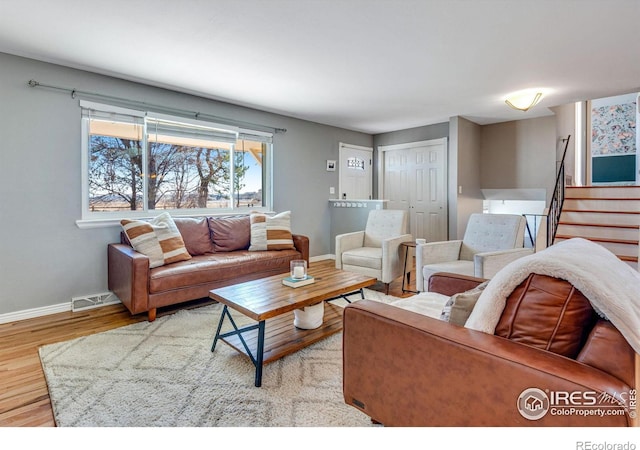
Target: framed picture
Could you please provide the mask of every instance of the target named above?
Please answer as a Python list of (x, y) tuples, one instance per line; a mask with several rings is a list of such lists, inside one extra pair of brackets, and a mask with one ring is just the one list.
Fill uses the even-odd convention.
[(336, 160), (327, 160), (326, 163), (326, 170), (329, 171), (335, 171), (336, 169)]

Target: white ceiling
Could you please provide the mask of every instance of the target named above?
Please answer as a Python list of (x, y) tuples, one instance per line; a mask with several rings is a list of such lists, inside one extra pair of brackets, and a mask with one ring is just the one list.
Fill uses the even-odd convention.
[[(0, 51), (123, 78), (312, 121), (375, 134), (447, 121), (452, 116), (462, 116), (481, 124), (548, 115), (551, 107), (594, 98), (640, 91), (640, 0), (232, 0), (0, 0)], [(550, 91), (540, 104), (527, 113), (511, 110), (503, 102), (509, 92), (540, 86)]]

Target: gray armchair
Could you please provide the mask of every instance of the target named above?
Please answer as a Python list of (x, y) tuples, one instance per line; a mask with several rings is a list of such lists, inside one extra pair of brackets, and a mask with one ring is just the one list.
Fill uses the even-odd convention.
[(375, 277), (386, 285), (386, 292), (388, 293), (389, 283), (403, 274), (404, 269), (403, 250), (399, 247), (402, 242), (414, 240), (412, 235), (407, 233), (408, 221), (407, 212), (403, 210), (371, 210), (369, 214), (366, 225), (365, 230), (342, 234), (336, 236), (335, 247), (336, 258), (335, 265), (337, 269), (353, 272)]
[(493, 277), (496, 273), (510, 262), (519, 258), (533, 253), (533, 248), (524, 248), (524, 235), (526, 220), (524, 216), (512, 214), (472, 214), (469, 219), (463, 240), (457, 240), (434, 242), (418, 245), (416, 249), (416, 290), (425, 292), (430, 275), (437, 272), (448, 272), (488, 279)]

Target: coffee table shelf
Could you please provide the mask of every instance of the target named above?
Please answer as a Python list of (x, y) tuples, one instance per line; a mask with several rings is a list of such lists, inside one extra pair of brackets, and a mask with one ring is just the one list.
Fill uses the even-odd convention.
[[(263, 355), (263, 364), (267, 364), (321, 340), (342, 330), (342, 307), (325, 302), (323, 323), (319, 328), (308, 330), (296, 328), (293, 324), (295, 314), (291, 312), (266, 321), (265, 337)], [(251, 357), (247, 352), (237, 335), (219, 339), (229, 345), (239, 352)], [(249, 348), (255, 349), (258, 341), (258, 329), (243, 332), (243, 337)]]

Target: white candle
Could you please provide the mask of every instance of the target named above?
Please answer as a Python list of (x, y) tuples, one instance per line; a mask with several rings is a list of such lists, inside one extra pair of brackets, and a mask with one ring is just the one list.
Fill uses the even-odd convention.
[(304, 276), (304, 267), (300, 266), (295, 266), (293, 272), (294, 270), (294, 278), (299, 279), (303, 278)]

